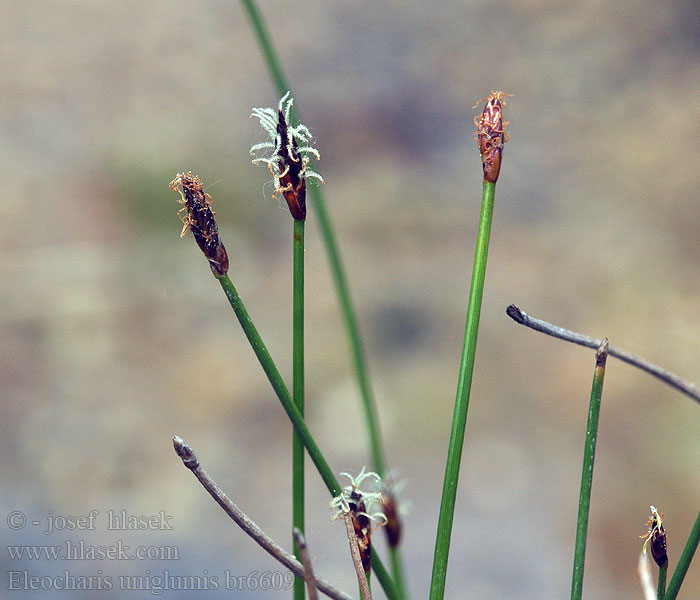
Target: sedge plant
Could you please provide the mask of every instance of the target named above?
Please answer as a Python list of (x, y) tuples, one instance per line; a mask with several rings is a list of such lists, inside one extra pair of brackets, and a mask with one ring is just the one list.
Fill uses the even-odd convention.
[[(383, 479), (386, 475), (386, 464), (376, 403), (370, 380), (368, 365), (357, 319), (350, 295), (348, 281), (336, 240), (333, 226), (329, 217), (323, 192), (318, 186), (310, 189), (316, 216), (335, 287), (348, 340), (352, 363), (359, 390), (373, 468)], [(255, 0), (241, 0), (249, 19), (271, 78), (280, 95), (291, 89), (283, 70), (269, 32)], [(399, 536), (389, 534), (387, 528), (387, 537), (394, 581), (401, 597), (406, 597), (405, 582), (399, 548)], [(293, 110), (289, 117), (294, 117)]]
[(504, 144), (508, 139), (505, 128), (509, 122), (503, 120), (502, 112), (506, 95), (502, 92), (492, 92), (480, 117), (474, 118), (477, 129), (475, 135), (481, 155), (483, 172), (482, 201), (467, 312), (464, 340), (449, 444), (437, 530), (430, 593), (430, 600), (441, 600), (444, 596), (449, 551), (461, 460), (475, 357), (494, 203), (496, 183), (499, 175)]
[[(245, 334), (273, 389), (289, 418), (296, 432), (329, 491), (334, 498), (342, 494), (342, 489), (311, 434), (278, 369), (250, 316), (236, 288), (228, 275), (229, 264), (227, 252), (219, 237), (210, 196), (204, 192), (200, 179), (191, 173), (180, 173), (171, 183), (169, 187), (180, 194), (181, 214), (184, 225), (182, 235), (190, 231), (198, 245), (209, 262), (212, 273), (220, 284)], [(395, 585), (377, 553), (373, 552), (371, 556), (371, 566), (389, 600), (401, 600)]]
[[(376, 552), (371, 552), (370, 535), (373, 528), (366, 506), (372, 493), (360, 492), (356, 481), (371, 474), (362, 472), (351, 485), (342, 489), (304, 422), (304, 245), (307, 179), (323, 180), (310, 167), (319, 154), (310, 144), (311, 134), (302, 124), (293, 125), (295, 117), (288, 84), (255, 0), (241, 0), (248, 14), (273, 81), (282, 96), (277, 109), (252, 109), (271, 139), (253, 147), (254, 162), (267, 165), (273, 176), (276, 191), (287, 203), (293, 219), (293, 308), (292, 394), (287, 387), (228, 274), (228, 256), (218, 234), (210, 197), (204, 193), (199, 179), (190, 173), (180, 173), (170, 186), (181, 194), (183, 235), (189, 231), (205, 255), (276, 394), (293, 425), (293, 508), (294, 548), (298, 558), (303, 559), (298, 542), (304, 535), (304, 448), (333, 497), (332, 504), (344, 518), (363, 597), (370, 597), (368, 578), (371, 564), (388, 599), (402, 600), (407, 596), (398, 550), (401, 528), (395, 492), (386, 476), (378, 418), (364, 352), (344, 270), (322, 192), (318, 187), (309, 189), (330, 266), (343, 317), (363, 407), (373, 467), (384, 487), (376, 500), (381, 500), (381, 523), (387, 536), (392, 568), (391, 577)], [(475, 135), (482, 160), (483, 178), (480, 215), (452, 425), (449, 441), (435, 546), (430, 591), (431, 600), (444, 599), (449, 550), (474, 366), (496, 185), (500, 171), (504, 143), (508, 141), (502, 112), (507, 94), (492, 91), (480, 116), (475, 118), (477, 129)], [(598, 350), (592, 390), (579, 504), (571, 598), (581, 599), (586, 536), (598, 416), (608, 347), (606, 339)], [(657, 598), (674, 600), (700, 541), (700, 515), (692, 530), (671, 580), (666, 590), (667, 556), (663, 564), (654, 557), (659, 567)], [(657, 375), (664, 370), (643, 360), (638, 363), (624, 358), (629, 353), (610, 347), (610, 353)], [(675, 377), (673, 386), (698, 400), (695, 388)], [(304, 599), (304, 580), (298, 576), (295, 582), (294, 600)], [(664, 532), (658, 517), (654, 531)], [(306, 576), (306, 572), (297, 568), (294, 573)], [(592, 345), (581, 341), (579, 335), (571, 341)]]
[[(352, 361), (361, 397), (371, 457), (374, 470), (384, 478), (385, 472), (385, 460), (376, 405), (370, 382), (369, 370), (356, 316), (350, 295), (347, 277), (336, 239), (333, 226), (329, 217), (323, 192), (319, 187), (309, 188), (324, 246), (328, 259), (348, 339)], [(248, 15), (260, 49), (271, 78), (279, 94), (284, 95), (291, 87), (283, 71), (280, 60), (272, 42), (269, 32), (255, 0), (240, 0)]]
[[(306, 182), (308, 177), (323, 182), (322, 177), (307, 167), (311, 155), (320, 159), (319, 152), (310, 145), (311, 134), (303, 124), (291, 125), (293, 101), (288, 91), (279, 102), (277, 110), (266, 108), (254, 108), (252, 115), (258, 118), (264, 130), (268, 133), (270, 140), (254, 145), (250, 154), (254, 156), (253, 164), (266, 164), (273, 175), (274, 195), (285, 199), (293, 219), (293, 381), (292, 388), (293, 400), (303, 418), (304, 412), (304, 242), (306, 211)], [(293, 529), (304, 534), (304, 447), (297, 433), (293, 431), (292, 448), (292, 495)], [(294, 596), (296, 600), (305, 600), (305, 582), (297, 576), (294, 586)], [(298, 545), (294, 539), (295, 554), (299, 560), (301, 555)]]

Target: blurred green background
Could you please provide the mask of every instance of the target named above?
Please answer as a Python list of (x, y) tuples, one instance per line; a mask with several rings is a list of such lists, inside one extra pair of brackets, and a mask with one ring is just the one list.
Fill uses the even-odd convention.
[[(278, 0), (261, 3), (303, 119), (315, 136), (328, 204), (346, 265), (375, 383), (389, 463), (407, 482), (404, 551), (412, 597), (426, 598), (480, 202), (481, 168), (473, 137), (473, 104), (494, 89), (509, 92), (510, 141), (501, 170), (447, 588), (448, 598), (528, 599), (563, 598), (569, 593), (580, 470), (594, 353), (518, 327), (503, 312), (512, 301), (532, 315), (599, 337), (658, 362), (692, 381), (700, 374), (700, 204), (700, 5), (695, 2), (397, 2)], [(4, 595), (15, 598), (67, 597), (57, 589), (9, 591), (10, 571), (36, 576), (97, 575), (114, 578), (103, 598), (147, 597), (149, 593), (118, 589), (118, 576), (175, 574), (218, 578), (219, 591), (161, 592), (163, 597), (289, 598), (291, 591), (225, 590), (225, 572), (238, 576), (282, 569), (231, 523), (174, 455), (170, 439), (176, 433), (192, 444), (212, 476), (260, 526), (289, 548), (291, 428), (194, 240), (180, 237), (177, 197), (167, 186), (178, 170), (197, 172), (212, 196), (234, 281), (285, 377), (291, 374), (291, 218), (263, 189), (270, 173), (250, 165), (249, 146), (264, 139), (250, 107), (275, 105), (278, 100), (239, 2), (101, 2), (12, 0), (1, 3), (0, 163), (6, 176), (0, 201), (0, 310), (1, 490), (0, 526), (5, 544), (40, 545), (85, 544), (178, 547), (179, 560), (28, 560), (0, 551)], [(700, 405), (612, 358), (605, 382), (593, 492), (584, 592), (588, 598), (640, 598), (637, 561), (650, 503), (666, 513), (672, 569), (700, 505)], [(368, 462), (366, 440), (340, 315), (313, 210), (307, 224), (307, 412), (309, 425), (335, 471), (357, 471)], [(308, 539), (316, 571), (350, 593), (357, 592), (342, 525), (331, 524), (327, 493), (308, 465)], [(107, 511), (172, 516), (173, 530), (125, 532), (106, 529)], [(49, 517), (85, 514), (100, 511), (95, 530), (44, 533)], [(680, 597), (698, 598), (700, 565), (694, 563)], [(27, 526), (12, 531), (6, 518), (14, 510), (26, 515)], [(94, 592), (70, 592), (77, 598), (95, 598)]]

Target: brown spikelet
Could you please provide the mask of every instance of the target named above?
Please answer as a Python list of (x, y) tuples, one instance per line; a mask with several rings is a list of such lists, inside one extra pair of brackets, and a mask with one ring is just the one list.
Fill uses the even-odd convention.
[(367, 515), (367, 511), (365, 503), (360, 492), (353, 490), (350, 494), (348, 502), (351, 512), (352, 520), (363, 566), (365, 573), (370, 573), (371, 569), (371, 522)]
[(483, 166), (484, 181), (495, 183), (499, 175), (503, 150), (503, 146), (509, 139), (505, 129), (509, 122), (503, 120), (502, 108), (507, 106), (505, 99), (510, 94), (492, 91), (488, 97), (479, 101), (477, 105), (483, 100), (488, 100), (481, 115), (474, 118), (476, 129), (474, 136), (478, 144)]
[(400, 518), (398, 512), (396, 497), (387, 486), (384, 490), (382, 496), (383, 508), (383, 512), (386, 518), (386, 524), (384, 528), (389, 546), (392, 548), (398, 547), (401, 539), (402, 527)]
[(371, 534), (374, 529), (385, 526), (387, 521), (386, 517), (381, 509), (382, 495), (381, 491), (364, 491), (360, 487), (365, 480), (373, 480), (376, 486), (381, 487), (382, 480), (377, 473), (365, 471), (364, 466), (356, 478), (347, 473), (341, 474), (350, 478), (351, 483), (343, 488), (340, 494), (334, 497), (330, 504), (334, 512), (333, 518), (338, 519), (342, 517), (346, 522), (346, 526), (350, 529), (348, 533), (352, 545), (356, 540), (359, 551), (363, 569), (366, 574), (370, 574), (371, 552), (372, 554)]
[(651, 516), (647, 522), (648, 532), (639, 538), (645, 539), (643, 550), (645, 553), (648, 545), (650, 549), (652, 557), (659, 567), (665, 567), (668, 565), (667, 544), (667, 535), (663, 523), (663, 513), (660, 514), (654, 506), (650, 506)]
[(267, 108), (253, 108), (251, 116), (259, 119), (262, 127), (269, 135), (269, 140), (254, 145), (249, 152), (255, 157), (252, 164), (266, 164), (273, 176), (274, 188), (274, 197), (280, 196), (284, 198), (294, 219), (303, 221), (306, 216), (306, 195), (307, 179), (313, 179), (323, 183), (323, 178), (309, 167), (310, 158), (320, 159), (320, 153), (311, 146), (312, 135), (306, 126), (298, 122), (295, 127), (292, 123), (292, 112), (293, 100), (288, 91), (279, 101), (277, 109)]
[(176, 177), (170, 184), (170, 188), (180, 194), (181, 198), (178, 202), (184, 206), (178, 213), (183, 223), (182, 236), (191, 231), (195, 240), (209, 262), (213, 273), (217, 278), (226, 275), (229, 267), (229, 262), (226, 250), (218, 235), (218, 229), (211, 206), (211, 197), (203, 191), (202, 184), (198, 176), (188, 173), (178, 173)]
[(284, 171), (279, 177), (280, 188), (290, 210), (292, 217), (296, 220), (304, 220), (306, 216), (306, 205), (305, 201), (306, 191), (305, 165), (299, 153), (298, 143), (294, 137), (289, 137), (288, 126), (283, 111), (279, 109), (278, 114), (277, 132), (282, 142), (279, 153), (285, 167)]

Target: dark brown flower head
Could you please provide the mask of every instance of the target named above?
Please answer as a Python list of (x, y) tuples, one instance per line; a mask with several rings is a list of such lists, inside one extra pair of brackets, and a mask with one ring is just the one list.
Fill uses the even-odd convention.
[[(320, 159), (318, 151), (310, 146), (311, 135), (307, 127), (300, 123), (295, 126), (290, 124), (293, 101), (287, 92), (280, 101), (276, 111), (270, 108), (254, 108), (251, 116), (259, 119), (262, 127), (268, 134), (271, 140), (254, 145), (249, 152), (256, 157), (252, 162), (256, 164), (262, 163), (267, 164), (274, 178), (274, 197), (279, 195), (284, 198), (294, 219), (303, 221), (306, 216), (306, 179), (311, 178), (323, 182), (322, 177), (307, 167), (311, 156)], [(255, 156), (260, 152), (267, 153), (267, 155)]]
[(667, 535), (663, 523), (663, 513), (659, 514), (657, 510), (654, 506), (650, 506), (651, 516), (647, 522), (648, 532), (640, 537), (644, 540), (643, 551), (645, 554), (648, 546), (650, 548), (652, 557), (659, 567), (665, 567), (668, 565), (667, 544)]
[(384, 530), (390, 547), (395, 548), (400, 544), (402, 529), (401, 519), (399, 513), (399, 507), (396, 495), (397, 491), (391, 480), (388, 477), (384, 482), (382, 493), (383, 512), (387, 521)]
[(347, 501), (350, 508), (354, 531), (356, 536), (364, 570), (368, 574), (371, 569), (371, 525), (365, 502), (362, 493), (356, 490), (352, 490)]
[(181, 198), (178, 202), (184, 206), (178, 213), (183, 223), (182, 237), (190, 230), (198, 245), (208, 260), (214, 276), (221, 277), (227, 274), (229, 262), (226, 250), (218, 235), (218, 229), (211, 206), (211, 197), (203, 191), (202, 184), (198, 176), (188, 173), (178, 173), (176, 177), (170, 184), (170, 188), (180, 194)]
[(365, 479), (374, 479), (376, 485), (382, 480), (375, 472), (365, 472), (364, 467), (356, 478), (346, 473), (341, 474), (350, 478), (351, 484), (345, 487), (340, 494), (331, 501), (331, 506), (334, 511), (334, 518), (340, 518), (344, 513), (343, 506), (348, 506), (364, 569), (366, 573), (370, 573), (371, 553), (371, 534), (374, 529), (385, 525), (387, 521), (386, 517), (380, 509), (373, 512), (368, 511), (383, 500), (381, 492), (361, 491), (359, 487)]
[(474, 108), (483, 100), (488, 100), (481, 115), (474, 118), (476, 129), (474, 136), (478, 144), (483, 166), (484, 180), (495, 183), (498, 178), (500, 169), (504, 142), (510, 141), (505, 129), (509, 122), (503, 120), (502, 108), (507, 106), (505, 99), (510, 94), (492, 91), (488, 97), (480, 100)]

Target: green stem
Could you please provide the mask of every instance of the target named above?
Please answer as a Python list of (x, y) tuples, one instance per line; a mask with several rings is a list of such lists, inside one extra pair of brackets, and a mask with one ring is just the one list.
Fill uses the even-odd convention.
[(700, 541), (700, 512), (694, 524), (690, 534), (687, 540), (673, 575), (666, 591), (665, 600), (675, 600), (680, 588)]
[(311, 189), (322, 238), (324, 242), (338, 297), (345, 327), (348, 338), (355, 374), (359, 385), (374, 469), (381, 477), (385, 477), (385, 463), (375, 399), (370, 384), (366, 357), (355, 313), (352, 304), (348, 288), (348, 282), (336, 242), (332, 225), (328, 216), (323, 194), (319, 187)]
[(666, 585), (667, 573), (668, 566), (667, 565), (663, 567), (659, 567), (658, 579), (657, 590), (657, 600), (665, 600)]
[(573, 572), (572, 579), (571, 600), (580, 600), (582, 596), (583, 577), (588, 523), (597, 435), (601, 401), (608, 347), (608, 340), (604, 339), (596, 355), (596, 362), (590, 398), (582, 472), (577, 523)]
[(280, 96), (281, 96), (291, 89), (285, 77), (273, 46), (262, 16), (257, 7), (257, 3), (253, 0), (240, 0), (248, 14), (250, 20), (260, 48), (263, 54), (268, 69)]
[[(349, 342), (354, 369), (360, 390), (370, 447), (373, 468), (382, 478), (385, 474), (385, 462), (375, 402), (369, 381), (368, 368), (356, 318), (349, 294), (347, 279), (337, 246), (332, 225), (327, 213), (324, 197), (320, 188), (316, 187), (308, 190), (312, 198), (325, 248), (339, 300), (344, 323)], [(281, 65), (262, 17), (254, 0), (241, 0), (248, 14), (268, 69), (280, 96), (291, 89), (282, 69)]]
[(484, 181), (483, 186), (481, 209), (467, 313), (464, 341), (447, 459), (439, 517), (431, 583), (430, 600), (441, 600), (444, 596), (447, 567), (460, 465), (463, 446), (479, 323), (495, 194), (495, 183)]
[(218, 279), (254, 352), (267, 376), (273, 388), (309, 455), (330, 492), (334, 497), (341, 492), (341, 488), (321, 452), (310, 433), (299, 410), (294, 403), (281, 375), (247, 311), (243, 302), (228, 275), (224, 275)]
[[(341, 492), (341, 487), (313, 438), (299, 410), (296, 406), (272, 358), (248, 313), (243, 302), (228, 275), (217, 277), (225, 293), (248, 340), (276, 394), (315, 466), (332, 496), (338, 496)], [(372, 553), (372, 566), (389, 600), (399, 600), (398, 593), (394, 584), (376, 553)]]
[[(312, 199), (340, 305), (341, 311), (350, 349), (354, 371), (358, 383), (366, 426), (373, 468), (381, 477), (385, 476), (386, 468), (376, 403), (370, 383), (369, 370), (357, 320), (349, 293), (347, 279), (336, 241), (333, 227), (327, 212), (324, 196), (320, 188), (316, 187), (308, 190)], [(262, 17), (254, 0), (241, 0), (249, 17), (269, 71), (280, 96), (286, 93), (291, 88), (283, 72), (281, 65)], [(405, 586), (402, 574), (400, 557), (398, 549), (390, 549), (395, 581), (401, 598), (405, 598)]]
[(406, 598), (406, 591), (404, 585), (404, 577), (401, 556), (398, 548), (390, 548), (389, 549), (392, 572), (392, 577), (401, 598)]
[[(294, 220), (293, 240), (293, 400), (302, 417), (304, 416), (304, 238), (305, 220)], [(304, 531), (305, 496), (304, 487), (304, 447), (298, 434), (293, 432), (292, 446), (293, 530), (297, 528), (303, 535)], [(293, 596), (295, 600), (305, 600), (305, 580), (297, 575), (294, 582), (294, 592)], [(301, 552), (294, 540), (294, 553), (301, 562)]]

